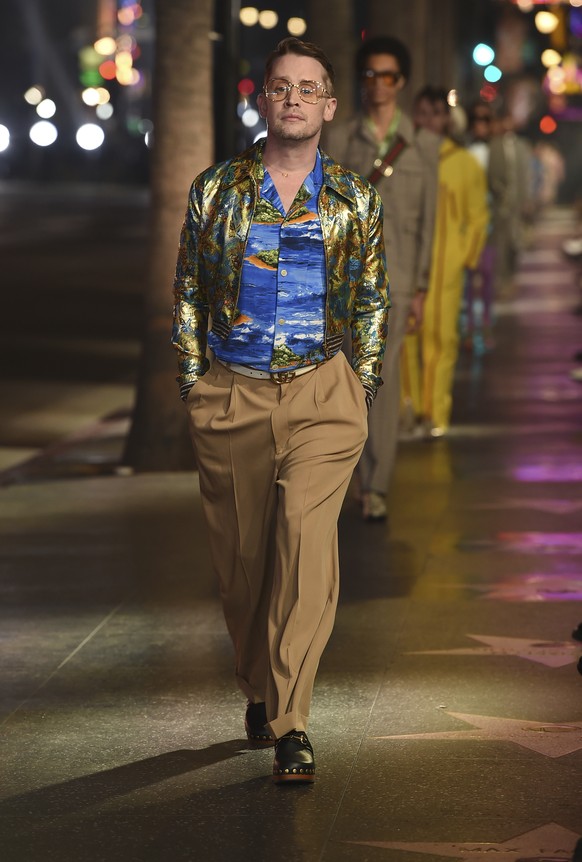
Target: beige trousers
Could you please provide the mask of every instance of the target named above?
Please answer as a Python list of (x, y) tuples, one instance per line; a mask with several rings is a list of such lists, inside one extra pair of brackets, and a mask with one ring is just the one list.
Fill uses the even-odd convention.
[(395, 464), (399, 432), (401, 383), (400, 378), (400, 355), (406, 332), (412, 297), (397, 295), (392, 297), (393, 304), (390, 310), (389, 332), (382, 370), (383, 383), (370, 409), (369, 422), (369, 433), (358, 468), (358, 475), (361, 492), (373, 491), (385, 495), (388, 490)]
[(265, 702), (271, 731), (278, 738), (292, 729), (306, 730), (313, 686), (319, 660), (333, 628), (339, 588), (337, 523), (346, 490), (366, 439), (367, 421), (364, 389), (341, 352), (331, 360), (283, 385), (235, 374), (217, 361), (190, 391), (187, 401), (191, 434), (197, 458), (201, 492), (213, 563), (218, 577), (226, 623), (234, 645), (236, 682), (250, 701)]

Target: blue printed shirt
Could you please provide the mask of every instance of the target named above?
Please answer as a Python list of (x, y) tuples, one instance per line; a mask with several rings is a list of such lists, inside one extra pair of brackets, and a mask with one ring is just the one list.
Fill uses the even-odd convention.
[(226, 341), (209, 332), (209, 345), (219, 359), (251, 366), (266, 371), (274, 372), (317, 363), (325, 359), (324, 344), (326, 289), (326, 263), (322, 231), (317, 209), (317, 203), (323, 180), (321, 158), (318, 150), (314, 170), (308, 175), (286, 215), (272, 178), (266, 170), (248, 239), (242, 268), (237, 317)]

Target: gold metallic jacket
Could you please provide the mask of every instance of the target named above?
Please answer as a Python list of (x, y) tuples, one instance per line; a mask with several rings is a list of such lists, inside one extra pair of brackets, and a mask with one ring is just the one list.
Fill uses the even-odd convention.
[[(207, 169), (193, 181), (182, 231), (174, 285), (175, 303), (172, 342), (179, 355), (179, 385), (183, 387), (193, 384), (208, 370), (207, 335), (209, 320), (213, 332), (226, 340), (239, 313), (237, 307), (243, 258), (256, 204), (264, 175), (261, 140), (235, 158)], [(327, 267), (327, 291), (324, 348), (326, 356), (331, 357), (340, 349), (347, 327), (352, 331), (352, 366), (370, 397), (374, 396), (381, 381), (380, 374), (386, 339), (389, 301), (383, 234), (383, 209), (379, 195), (365, 180), (345, 169), (322, 153), (323, 183), (318, 203)]]

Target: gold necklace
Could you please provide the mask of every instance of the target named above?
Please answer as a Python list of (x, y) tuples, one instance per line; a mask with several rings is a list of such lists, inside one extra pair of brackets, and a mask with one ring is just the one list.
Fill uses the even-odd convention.
[(286, 178), (290, 177), (289, 176), (289, 172), (284, 171), (281, 169), (273, 165), (269, 165), (265, 164), (264, 166), (270, 173), (271, 169), (276, 171)]

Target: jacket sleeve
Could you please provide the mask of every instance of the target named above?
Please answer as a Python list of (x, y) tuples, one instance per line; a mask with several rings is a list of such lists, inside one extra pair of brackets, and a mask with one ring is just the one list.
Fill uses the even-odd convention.
[(208, 369), (209, 363), (206, 355), (209, 308), (207, 292), (202, 276), (201, 267), (203, 256), (202, 206), (201, 208), (202, 190), (195, 181), (191, 187), (187, 209), (181, 232), (174, 284), (174, 312), (172, 338), (172, 343), (178, 354), (178, 365), (179, 373), (177, 379), (182, 397), (186, 396), (188, 391)]
[(380, 376), (388, 331), (388, 316), (390, 304), (383, 232), (383, 207), (379, 194), (369, 185), (369, 209), (367, 239), (363, 251), (363, 264), (361, 281), (357, 288), (353, 307), (351, 327), (352, 331), (352, 367), (365, 388), (368, 405), (372, 402), (382, 381)]

